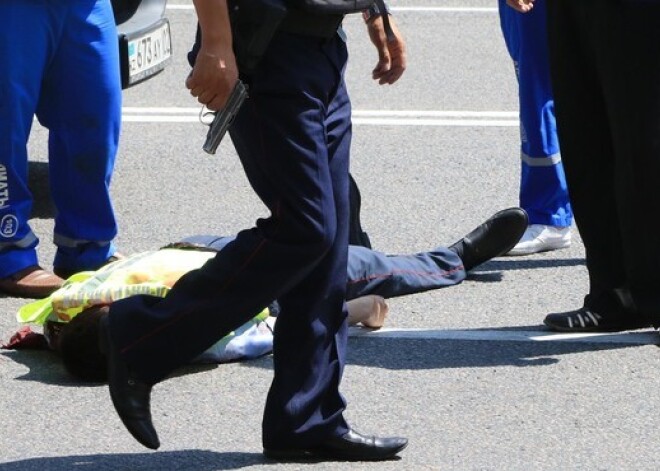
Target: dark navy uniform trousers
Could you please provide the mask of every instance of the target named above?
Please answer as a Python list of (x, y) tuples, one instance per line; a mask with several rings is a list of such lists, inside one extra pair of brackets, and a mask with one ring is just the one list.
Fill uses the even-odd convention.
[[(453, 286), (462, 282), (467, 275), (462, 262), (455, 252), (445, 247), (440, 246), (428, 251), (400, 255), (386, 254), (361, 246), (349, 245), (348, 253), (346, 299), (350, 300), (367, 295), (379, 295), (385, 298), (390, 298)], [(232, 241), (233, 237), (205, 235), (185, 237), (184, 242), (199, 244), (219, 251)]]
[(351, 134), (351, 108), (343, 78), (347, 55), (346, 44), (337, 34), (329, 40), (279, 32), (250, 80), (250, 95), (229, 131), (251, 186), (270, 211), (270, 217), (258, 220), (255, 227), (243, 231), (212, 260), (179, 280), (165, 299), (140, 295), (113, 303), (110, 312), (110, 331), (128, 365), (141, 380), (159, 382), (174, 369), (189, 362), (223, 336), (249, 320), (274, 298), (279, 300), (281, 309), (274, 337), (274, 377), (267, 399), (263, 421), (263, 444), (268, 447), (310, 446), (349, 430), (342, 414), (346, 404), (338, 389), (344, 365), (347, 332), (345, 299), (348, 230), (348, 171)]

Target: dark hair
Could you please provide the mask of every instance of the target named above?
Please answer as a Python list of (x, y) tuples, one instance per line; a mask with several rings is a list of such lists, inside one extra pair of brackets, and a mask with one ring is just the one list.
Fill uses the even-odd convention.
[(99, 322), (109, 311), (109, 306), (103, 305), (101, 306), (94, 306), (83, 311), (73, 318), (71, 322), (64, 325), (60, 334), (59, 343), (59, 349), (65, 367), (68, 372), (80, 379), (93, 382), (103, 382), (107, 380), (107, 363), (106, 358), (99, 348)]

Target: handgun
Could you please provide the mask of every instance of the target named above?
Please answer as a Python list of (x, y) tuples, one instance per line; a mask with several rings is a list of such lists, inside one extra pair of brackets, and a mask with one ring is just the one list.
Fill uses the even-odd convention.
[(235, 85), (224, 107), (220, 110), (215, 112), (213, 120), (208, 130), (206, 140), (203, 146), (203, 150), (209, 154), (215, 154), (217, 149), (223, 138), (227, 130), (232, 123), (242, 104), (248, 96), (247, 86), (239, 79)]
[[(234, 52), (241, 77), (249, 77), (255, 70), (271, 40), (287, 13), (285, 0), (231, 0), (230, 5), (230, 19), (232, 31)], [(208, 131), (206, 141), (203, 146), (203, 150), (210, 154), (215, 154), (216, 150), (244, 100), (248, 96), (247, 87), (240, 79), (233, 90), (224, 108), (216, 113)], [(198, 26), (195, 46), (191, 52), (191, 62), (193, 64), (201, 44), (201, 31)]]

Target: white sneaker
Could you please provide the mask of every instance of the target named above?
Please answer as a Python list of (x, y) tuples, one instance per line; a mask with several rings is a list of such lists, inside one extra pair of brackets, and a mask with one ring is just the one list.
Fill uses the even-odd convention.
[(560, 227), (537, 224), (530, 224), (527, 228), (520, 240), (506, 255), (511, 256), (527, 255), (545, 251), (555, 250), (569, 247), (571, 243), (571, 235), (570, 226), (564, 227)]

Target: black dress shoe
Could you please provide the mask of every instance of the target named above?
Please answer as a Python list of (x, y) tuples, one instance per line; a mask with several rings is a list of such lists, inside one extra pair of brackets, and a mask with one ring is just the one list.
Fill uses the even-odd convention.
[(113, 344), (109, 329), (109, 316), (105, 316), (100, 320), (99, 343), (101, 351), (106, 355), (108, 364), (108, 381), (111, 398), (117, 413), (125, 426), (135, 439), (147, 448), (155, 449), (159, 448), (160, 444), (156, 431), (152, 423), (150, 408), (150, 394), (153, 386), (137, 379), (131, 375), (126, 364)]
[(351, 429), (345, 434), (339, 437), (334, 437), (315, 447), (305, 448), (264, 448), (264, 455), (268, 458), (280, 461), (381, 461), (395, 458), (397, 454), (407, 446), (408, 440), (404, 438), (396, 437), (381, 438), (372, 436), (365, 436)]
[(502, 255), (512, 249), (518, 242), (524, 233), (528, 225), (527, 213), (521, 208), (516, 207), (499, 211), (460, 240), (450, 246), (449, 249), (455, 252), (462, 260), (465, 270), (467, 271), (495, 257)]

